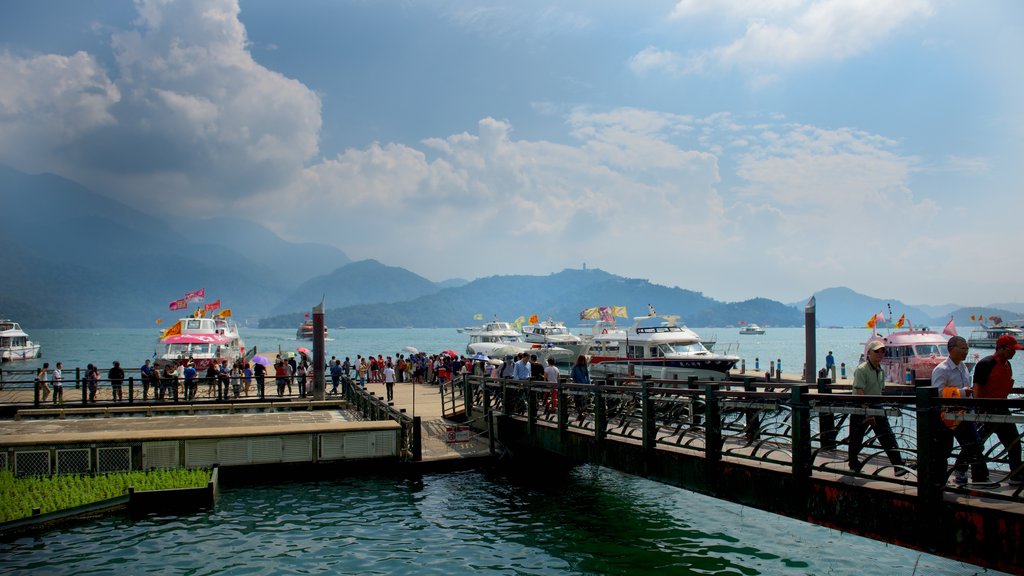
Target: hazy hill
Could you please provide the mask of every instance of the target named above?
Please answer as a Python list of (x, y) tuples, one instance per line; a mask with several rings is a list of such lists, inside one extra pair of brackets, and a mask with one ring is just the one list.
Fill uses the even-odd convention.
[(286, 298), (274, 307), (274, 314), (282, 314), (292, 312), (305, 314), (323, 298), (327, 307), (340, 307), (364, 303), (385, 303), (411, 300), (429, 294), (435, 293), (440, 289), (436, 284), (403, 268), (387, 266), (375, 260), (370, 259), (349, 264), (339, 268), (328, 274), (317, 276), (305, 282)]
[[(363, 304), (337, 308), (328, 306), (326, 317), (329, 326), (343, 325), (347, 327), (429, 327), (462, 326), (481, 322), (472, 318), (479, 313), (486, 319), (496, 318), (511, 321), (520, 316), (538, 315), (564, 321), (570, 326), (577, 326), (579, 311), (590, 306), (607, 305), (626, 306), (631, 317), (645, 315), (651, 303), (659, 313), (679, 315), (689, 325), (735, 325), (741, 320), (776, 325), (800, 325), (803, 314), (780, 303), (759, 299), (741, 303), (721, 303), (694, 291), (657, 285), (644, 280), (619, 277), (597, 269), (582, 270), (568, 269), (561, 272), (544, 276), (495, 276), (479, 279), (460, 287), (445, 289), (410, 301), (385, 304)], [(260, 327), (290, 327), (302, 319), (302, 314), (291, 314), (263, 320)]]
[[(905, 304), (899, 300), (879, 298), (863, 295), (845, 287), (834, 287), (819, 291), (812, 295), (816, 298), (816, 319), (820, 326), (862, 326), (875, 314), (881, 311), (888, 317), (891, 309), (893, 321), (903, 314), (915, 325), (931, 325), (932, 316), (916, 307)], [(801, 314), (807, 300), (791, 304), (800, 308)]]

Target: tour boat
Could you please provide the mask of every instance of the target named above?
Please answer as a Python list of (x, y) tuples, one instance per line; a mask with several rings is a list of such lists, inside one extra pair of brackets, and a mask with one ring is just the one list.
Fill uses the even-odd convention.
[(709, 351), (695, 332), (678, 322), (678, 316), (653, 314), (648, 316), (634, 318), (634, 324), (627, 329), (601, 328), (601, 332), (594, 335), (589, 350), (590, 356), (590, 371), (593, 376), (623, 376), (641, 378), (647, 377), (662, 380), (685, 380), (692, 376), (702, 380), (726, 380), (730, 371), (739, 361), (739, 356), (718, 354)]
[(930, 382), (932, 370), (948, 356), (948, 336), (928, 329), (910, 329), (883, 335), (875, 334), (865, 342), (863, 358), (867, 357), (867, 347), (870, 343), (880, 340), (885, 346), (885, 356), (881, 363), (887, 381), (898, 384), (914, 384), (914, 381)]
[(572, 334), (563, 322), (558, 322), (550, 319), (535, 324), (531, 324), (521, 327), (526, 342), (532, 344), (538, 344), (542, 347), (560, 347), (568, 350), (575, 356), (583, 353), (586, 346), (578, 335)]
[(205, 318), (188, 317), (178, 320), (178, 330), (172, 326), (171, 333), (159, 339), (159, 343), (162, 349), (158, 354), (159, 359), (181, 364), (191, 361), (198, 370), (204, 370), (212, 364), (219, 364), (224, 359), (230, 364), (246, 355), (245, 345), (239, 334), (237, 323), (228, 318)]
[(740, 335), (765, 335), (765, 330), (758, 325), (752, 323), (750, 324), (746, 324), (739, 332)]
[(1000, 324), (989, 326), (982, 324), (977, 328), (972, 331), (968, 341), (970, 347), (975, 348), (995, 348), (997, 339), (1004, 335), (1011, 335), (1020, 342), (1024, 342), (1024, 330), (1019, 326)]
[(575, 358), (572, 351), (552, 344), (535, 342), (527, 342), (524, 334), (515, 328), (512, 323), (494, 320), (477, 327), (468, 327), (462, 332), (468, 335), (470, 339), (466, 349), (467, 354), (471, 356), (479, 354), (485, 355), (491, 358), (499, 358), (524, 352), (538, 355), (538, 359), (543, 362), (549, 357), (555, 357), (557, 362), (569, 362)]
[[(298, 327), (296, 335), (296, 340), (312, 340), (314, 333), (313, 324), (312, 320), (306, 320)], [(324, 324), (324, 338), (327, 339), (328, 335), (328, 327)]]
[(26, 360), (40, 357), (40, 344), (28, 340), (28, 335), (21, 328), (19, 324), (7, 319), (1, 319), (0, 324), (0, 358), (3, 362), (19, 360)]

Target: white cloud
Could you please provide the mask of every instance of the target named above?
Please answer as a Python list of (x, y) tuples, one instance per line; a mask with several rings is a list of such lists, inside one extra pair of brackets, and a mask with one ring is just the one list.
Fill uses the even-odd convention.
[(664, 48), (648, 47), (630, 58), (630, 68), (638, 75), (658, 70), (671, 75), (695, 73), (718, 68), (739, 68), (752, 74), (755, 86), (763, 86), (778, 81), (777, 75), (763, 70), (852, 58), (869, 51), (893, 36), (896, 31), (932, 14), (930, 0), (909, 0), (898, 2), (872, 2), (861, 0), (781, 0), (777, 1), (731, 0), (715, 3), (679, 0), (668, 18), (685, 26), (706, 26), (709, 19), (729, 28), (740, 24), (743, 32), (731, 42), (691, 50), (684, 55)]

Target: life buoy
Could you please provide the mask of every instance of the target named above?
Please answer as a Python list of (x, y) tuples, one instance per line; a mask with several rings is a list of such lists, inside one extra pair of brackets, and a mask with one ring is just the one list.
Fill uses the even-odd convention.
[(608, 332), (607, 328), (603, 329), (601, 333), (603, 334), (607, 334)]

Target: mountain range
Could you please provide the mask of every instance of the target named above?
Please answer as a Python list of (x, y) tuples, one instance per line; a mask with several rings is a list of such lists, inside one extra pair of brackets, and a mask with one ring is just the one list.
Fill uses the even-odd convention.
[[(173, 318), (166, 305), (193, 290), (205, 287), (208, 301), (219, 300), (237, 319), (251, 325), (292, 328), (322, 299), (326, 304), (329, 326), (366, 327), (447, 327), (471, 324), (475, 317), (510, 319), (535, 314), (572, 323), (583, 308), (600, 305), (626, 306), (631, 315), (646, 315), (649, 304), (662, 313), (677, 314), (691, 326), (732, 326), (745, 321), (771, 326), (802, 326), (804, 301), (787, 304), (763, 298), (727, 303), (684, 288), (664, 286), (595, 269), (569, 269), (546, 275), (501, 275), (472, 280), (456, 279), (434, 282), (405, 269), (372, 260), (352, 261), (343, 251), (325, 244), (288, 242), (258, 224), (228, 217), (169, 221), (116, 202), (77, 183), (52, 174), (31, 175), (0, 165), (0, 203), (4, 208), (0, 242), (0, 316), (13, 318), (26, 327), (151, 327), (156, 319)], [(894, 299), (873, 298), (839, 286), (814, 293), (820, 325), (860, 326), (877, 311), (905, 314), (916, 326), (944, 324), (951, 315), (958, 324), (969, 324), (971, 316), (1015, 318), (1024, 310), (1023, 304), (1008, 303), (982, 308), (907, 305)]]

